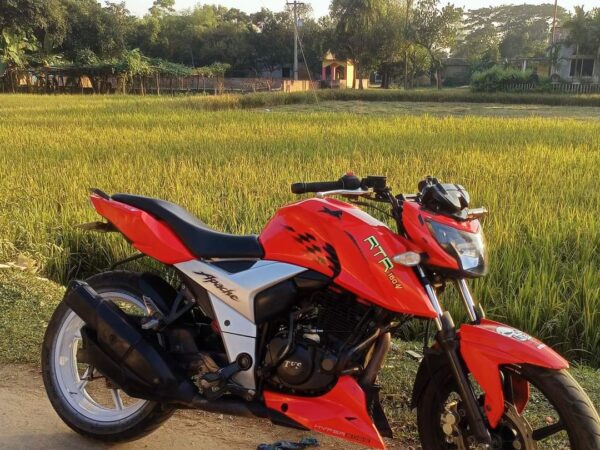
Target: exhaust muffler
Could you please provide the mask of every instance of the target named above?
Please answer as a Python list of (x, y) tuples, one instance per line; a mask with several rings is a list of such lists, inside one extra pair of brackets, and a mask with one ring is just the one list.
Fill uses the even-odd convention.
[(73, 281), (63, 301), (87, 324), (82, 329), (83, 350), (80, 357), (94, 367), (130, 396), (149, 400), (189, 405), (197, 395), (197, 387), (181, 371), (157, 342), (152, 341), (153, 336), (145, 336), (134, 319), (126, 314), (111, 301), (104, 299), (85, 282)]
[(126, 314), (112, 302), (103, 298), (85, 282), (73, 281), (63, 301), (86, 323), (81, 331), (83, 347), (78, 353), (78, 361), (90, 364), (131, 397), (173, 404), (183, 407), (233, 415), (267, 417), (277, 424), (295, 428), (306, 429), (281, 413), (266, 407), (263, 402), (254, 401), (250, 402), (229, 397), (211, 401), (202, 396), (195, 385), (174, 362), (151, 335), (145, 336), (135, 318)]

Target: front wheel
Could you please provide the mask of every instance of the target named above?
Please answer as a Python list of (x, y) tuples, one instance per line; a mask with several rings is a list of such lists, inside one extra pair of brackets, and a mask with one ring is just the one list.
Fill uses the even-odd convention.
[[(549, 449), (596, 450), (600, 449), (600, 418), (589, 398), (580, 386), (566, 370), (552, 370), (534, 366), (524, 365), (520, 367), (507, 367), (502, 369), (504, 379), (517, 375), (527, 381), (531, 388), (531, 398), (525, 409), (520, 414), (515, 406), (507, 401), (505, 413), (498, 427), (490, 430), (492, 441), (491, 450), (534, 450)], [(463, 450), (480, 448), (470, 434), (458, 390), (451, 372), (444, 370), (436, 376), (434, 381), (429, 383), (422, 395), (417, 406), (417, 415), (418, 427), (423, 450)]]

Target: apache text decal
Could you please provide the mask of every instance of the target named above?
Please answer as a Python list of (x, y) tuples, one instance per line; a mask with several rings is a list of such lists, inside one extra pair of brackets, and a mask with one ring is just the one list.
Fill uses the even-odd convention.
[(194, 272), (197, 274), (205, 278), (202, 281), (210, 283), (215, 286), (218, 290), (230, 298), (231, 300), (238, 301), (239, 299), (233, 290), (225, 287), (214, 275), (208, 274), (204, 272)]

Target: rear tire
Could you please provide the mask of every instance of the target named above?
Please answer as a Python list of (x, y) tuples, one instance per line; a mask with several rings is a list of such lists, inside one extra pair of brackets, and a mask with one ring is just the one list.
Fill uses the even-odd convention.
[[(600, 418), (589, 398), (580, 386), (566, 370), (553, 370), (531, 365), (524, 365), (516, 370), (537, 389), (554, 408), (561, 421), (564, 421), (565, 429), (572, 450), (600, 450)], [(444, 403), (449, 394), (457, 391), (453, 377), (449, 369), (436, 373), (432, 382), (428, 383), (417, 405), (417, 416), (418, 428), (423, 450), (440, 450), (457, 448), (455, 444), (449, 444), (446, 439), (441, 427), (440, 418), (444, 410)], [(547, 448), (542, 439), (539, 443), (539, 449)]]
[[(114, 414), (114, 420), (110, 420), (111, 416), (100, 416), (103, 412), (101, 408), (87, 410), (79, 408), (72, 398), (67, 398), (65, 392), (69, 392), (71, 388), (65, 384), (61, 373), (65, 373), (64, 365), (73, 363), (76, 371), (77, 361), (66, 361), (64, 356), (57, 358), (58, 346), (68, 344), (59, 342), (59, 338), (65, 339), (65, 329), (71, 321), (78, 319), (65, 303), (61, 302), (53, 314), (45, 334), (42, 350), (42, 369), (43, 379), (47, 394), (54, 409), (64, 422), (75, 431), (85, 436), (102, 441), (113, 442), (126, 441), (138, 439), (154, 431), (174, 413), (175, 408), (171, 406), (149, 401), (139, 401), (132, 408), (131, 414), (125, 415)], [(101, 295), (111, 293), (111, 299), (115, 293), (121, 301), (131, 304), (134, 298), (138, 308), (142, 304), (142, 293), (139, 287), (139, 274), (125, 271), (114, 271), (98, 274), (85, 281)], [(99, 414), (94, 419), (94, 410)], [(96, 379), (95, 384), (103, 381)]]

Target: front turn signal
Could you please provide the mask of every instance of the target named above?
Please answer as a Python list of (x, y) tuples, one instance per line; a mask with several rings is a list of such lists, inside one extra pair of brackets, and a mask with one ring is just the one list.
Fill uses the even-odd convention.
[(397, 255), (392, 258), (393, 261), (398, 264), (411, 267), (418, 265), (421, 261), (421, 255), (418, 253), (412, 251), (408, 251)]

